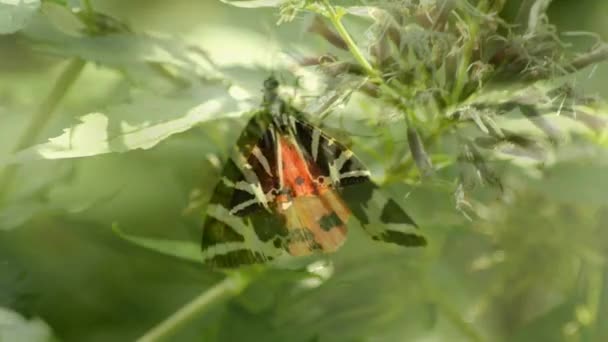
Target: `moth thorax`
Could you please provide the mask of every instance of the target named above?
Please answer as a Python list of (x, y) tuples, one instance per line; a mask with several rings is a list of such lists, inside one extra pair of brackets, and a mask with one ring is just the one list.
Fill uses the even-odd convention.
[(289, 115), (280, 109), (279, 111), (275, 112), (273, 110), (272, 114), (273, 113), (272, 119), (276, 127), (280, 129), (280, 131), (286, 131), (290, 125)]

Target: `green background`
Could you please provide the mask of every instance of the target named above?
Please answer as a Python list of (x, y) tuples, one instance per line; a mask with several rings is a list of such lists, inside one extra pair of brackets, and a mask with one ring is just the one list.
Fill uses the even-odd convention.
[[(346, 245), (332, 257), (333, 275), (317, 278), (304, 271), (267, 270), (239, 296), (214, 306), (178, 331), (175, 340), (226, 341), (608, 341), (608, 299), (608, 192), (606, 151), (599, 144), (578, 142), (560, 148), (559, 158), (542, 179), (515, 169), (502, 175), (509, 200), (500, 202), (492, 190), (478, 195), (485, 217), (469, 221), (455, 209), (452, 194), (434, 183), (388, 186), (385, 192), (399, 199), (428, 235), (430, 244), (425, 250), (405, 250), (372, 242), (354, 225)], [(111, 232), (112, 223), (135, 235), (199, 242), (200, 213), (183, 213), (190, 203), (192, 188), (201, 187), (203, 201), (219, 176), (212, 157), (225, 153), (245, 120), (240, 117), (207, 122), (174, 135), (150, 148), (71, 159), (27, 161), (19, 166), (0, 213), (0, 307), (24, 317), (22, 340), (51, 339), (35, 320), (45, 321), (55, 339), (70, 341), (134, 340), (225, 276), (205, 269), (201, 264), (167, 256), (134, 245)], [(126, 21), (136, 32), (152, 32), (203, 47), (220, 68), (245, 85), (253, 96), (284, 50), (321, 54), (331, 48), (327, 42), (305, 31), (307, 17), (302, 14), (292, 22), (276, 26), (277, 9), (240, 9), (215, 1), (93, 0), (95, 9)], [(79, 123), (79, 116), (102, 111), (109, 119), (108, 127), (141, 127), (178, 117), (198, 103), (221, 96), (216, 88), (157, 98), (158, 93), (166, 94), (172, 84), (141, 64), (130, 66), (124, 60), (156, 53), (112, 45), (81, 50), (105, 62), (115, 59), (117, 68), (89, 62), (35, 142), (40, 144)], [(60, 51), (41, 50), (21, 34), (0, 35), (0, 154), (9, 156), (19, 138), (68, 62)], [(547, 15), (560, 31), (591, 31), (608, 41), (608, 2), (603, 0), (553, 1)], [(574, 88), (592, 96), (608, 97), (608, 63), (578, 73)], [(55, 17), (66, 30), (73, 24), (61, 13)], [(352, 148), (366, 157), (365, 145)], [(354, 127), (366, 129), (359, 119)], [(373, 167), (382, 170), (383, 161)]]

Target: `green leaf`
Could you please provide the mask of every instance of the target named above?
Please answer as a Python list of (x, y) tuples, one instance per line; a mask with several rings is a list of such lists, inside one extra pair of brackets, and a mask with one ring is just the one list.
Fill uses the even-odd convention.
[(248, 8), (271, 7), (277, 7), (289, 1), (290, 0), (238, 0), (234, 1), (228, 0), (219, 0), (222, 2), (229, 5), (242, 8)]
[(113, 229), (113, 231), (122, 238), (139, 246), (167, 255), (199, 263), (202, 263), (202, 256), (200, 246), (193, 242), (173, 240), (147, 238), (130, 235), (121, 231), (116, 224)]
[(584, 205), (602, 205), (608, 202), (608, 183), (604, 181), (608, 170), (608, 163), (605, 162), (606, 158), (606, 153), (597, 153), (596, 160), (589, 158), (583, 158), (559, 162), (549, 168), (545, 169), (543, 178), (531, 183), (532, 188), (548, 196), (554, 200), (569, 203)]
[(5, 308), (0, 307), (0, 341), (27, 341), (32, 342), (53, 341), (55, 340), (49, 326), (38, 318), (34, 318), (28, 321), (18, 314)]
[[(72, 127), (64, 129), (63, 134), (49, 139), (48, 142), (36, 145), (17, 152), (12, 155), (0, 157), (0, 165), (20, 163), (44, 159), (62, 159), (84, 157), (110, 153), (125, 152), (136, 149), (149, 149), (172, 135), (186, 131), (198, 124), (215, 120), (239, 117), (248, 113), (245, 109), (236, 110), (235, 101), (230, 97), (225, 95), (208, 100), (196, 105), (197, 100), (196, 93), (209, 94), (202, 89), (196, 89), (194, 93), (188, 92), (185, 98), (178, 99), (164, 98), (147, 93), (143, 93), (131, 103), (112, 107), (105, 113), (98, 112), (86, 114), (80, 118), (80, 122)], [(132, 122), (128, 116), (152, 118), (155, 113), (175, 118), (171, 119), (162, 119), (155, 122), (146, 121)]]
[(37, 201), (24, 201), (22, 202), (8, 205), (0, 209), (0, 231), (6, 230), (4, 231), (10, 230), (22, 225), (26, 222), (33, 216), (48, 208), (45, 205)]
[(54, 3), (63, 6), (71, 8), (80, 8), (81, 6), (81, 0), (45, 0), (46, 3)]
[(67, 9), (59, 6), (46, 5), (42, 7), (41, 13), (33, 17), (31, 24), (22, 32), (31, 44), (32, 48), (44, 53), (66, 57), (76, 57), (122, 70), (128, 74), (132, 68), (151, 63), (158, 63), (175, 67), (182, 78), (194, 79), (199, 75), (218, 76), (215, 68), (204, 53), (196, 48), (185, 43), (176, 37), (166, 36), (154, 36), (142, 33), (123, 32), (94, 36), (83, 35), (76, 25), (66, 26), (70, 13)]
[(40, 7), (40, 0), (0, 0), (0, 34), (12, 34), (26, 27), (35, 13), (37, 12)]

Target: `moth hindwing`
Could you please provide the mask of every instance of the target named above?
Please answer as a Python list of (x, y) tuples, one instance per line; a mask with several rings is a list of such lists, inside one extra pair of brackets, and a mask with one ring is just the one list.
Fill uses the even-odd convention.
[(319, 252), (332, 252), (338, 249), (346, 239), (347, 229), (346, 224), (351, 216), (355, 216), (372, 239), (407, 246), (423, 246), (427, 242), (416, 230), (417, 226), (407, 213), (393, 200), (382, 195), (377, 186), (370, 179), (370, 173), (350, 150), (304, 120), (301, 114), (278, 97), (278, 81), (271, 77), (264, 82), (264, 100), (261, 111), (250, 119), (226, 163), (208, 206), (202, 234), (202, 249), (205, 262), (215, 267), (226, 268), (249, 264), (268, 262), (282, 256), (304, 256)]

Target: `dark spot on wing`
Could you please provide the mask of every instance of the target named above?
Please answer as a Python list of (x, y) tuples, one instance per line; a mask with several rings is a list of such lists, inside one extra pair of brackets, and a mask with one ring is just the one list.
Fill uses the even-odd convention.
[[(339, 171), (340, 174), (343, 175), (349, 172), (354, 171), (364, 171), (368, 169), (354, 156), (352, 156), (348, 159), (347, 159)], [(356, 184), (367, 181), (371, 181), (367, 175), (360, 176), (362, 175), (353, 175), (355, 176), (341, 177), (340, 182), (340, 186), (346, 186)]]
[(345, 177), (340, 179), (340, 186), (343, 187), (356, 184), (365, 182), (369, 182), (370, 180), (368, 176), (353, 176), (349, 177)]
[(423, 236), (411, 233), (407, 233), (391, 230), (385, 230), (381, 235), (371, 237), (375, 240), (394, 243), (399, 245), (408, 247), (425, 246), (427, 245), (427, 241)]
[(368, 224), (370, 221), (368, 217), (367, 210), (368, 203), (372, 196), (373, 191), (377, 190), (377, 185), (370, 181), (367, 181), (353, 186), (341, 188), (340, 190), (342, 197), (347, 204), (354, 216), (364, 225)]
[(402, 223), (416, 226), (412, 218), (410, 218), (404, 210), (393, 200), (389, 199), (385, 205), (382, 211), (380, 218), (382, 222), (387, 223)]
[[(229, 210), (245, 202), (256, 198), (255, 195), (243, 190), (237, 189), (233, 189), (233, 193), (231, 201)], [(263, 208), (263, 206), (258, 200), (242, 208), (233, 214), (239, 216), (244, 216)]]
[(317, 250), (321, 250), (324, 248), (314, 239), (314, 235), (308, 229), (304, 228), (298, 228), (290, 231), (288, 237), (285, 241), (284, 245), (284, 249), (289, 252), (289, 244), (303, 242), (307, 244), (308, 249), (312, 251)]
[(207, 249), (211, 246), (223, 243), (230, 242), (244, 242), (244, 237), (238, 233), (232, 228), (224, 223), (212, 217), (208, 217), (203, 228), (203, 233), (201, 246), (203, 250)]
[(305, 183), (305, 181), (303, 177), (299, 176), (298, 175), (295, 179), (295, 183), (298, 185), (301, 185)]
[(319, 224), (321, 228), (325, 231), (328, 231), (335, 227), (337, 227), (343, 225), (343, 222), (335, 212), (331, 213), (321, 217), (319, 220)]
[(211, 258), (208, 262), (211, 266), (222, 268), (232, 268), (237, 267), (243, 265), (247, 265), (257, 263), (262, 263), (273, 259), (270, 257), (265, 257), (262, 253), (246, 249), (239, 249), (222, 254), (218, 254)]
[(253, 214), (248, 217), (251, 221), (251, 224), (257, 236), (262, 242), (266, 242), (276, 237), (286, 236), (289, 233), (285, 226), (284, 218), (281, 216), (273, 214), (265, 210), (262, 210), (258, 212)]
[(353, 157), (351, 156), (350, 158), (346, 160), (339, 171), (341, 173), (342, 173), (355, 170), (359, 170), (361, 168), (355, 168), (353, 169), (354, 164), (355, 164), (353, 161)]

